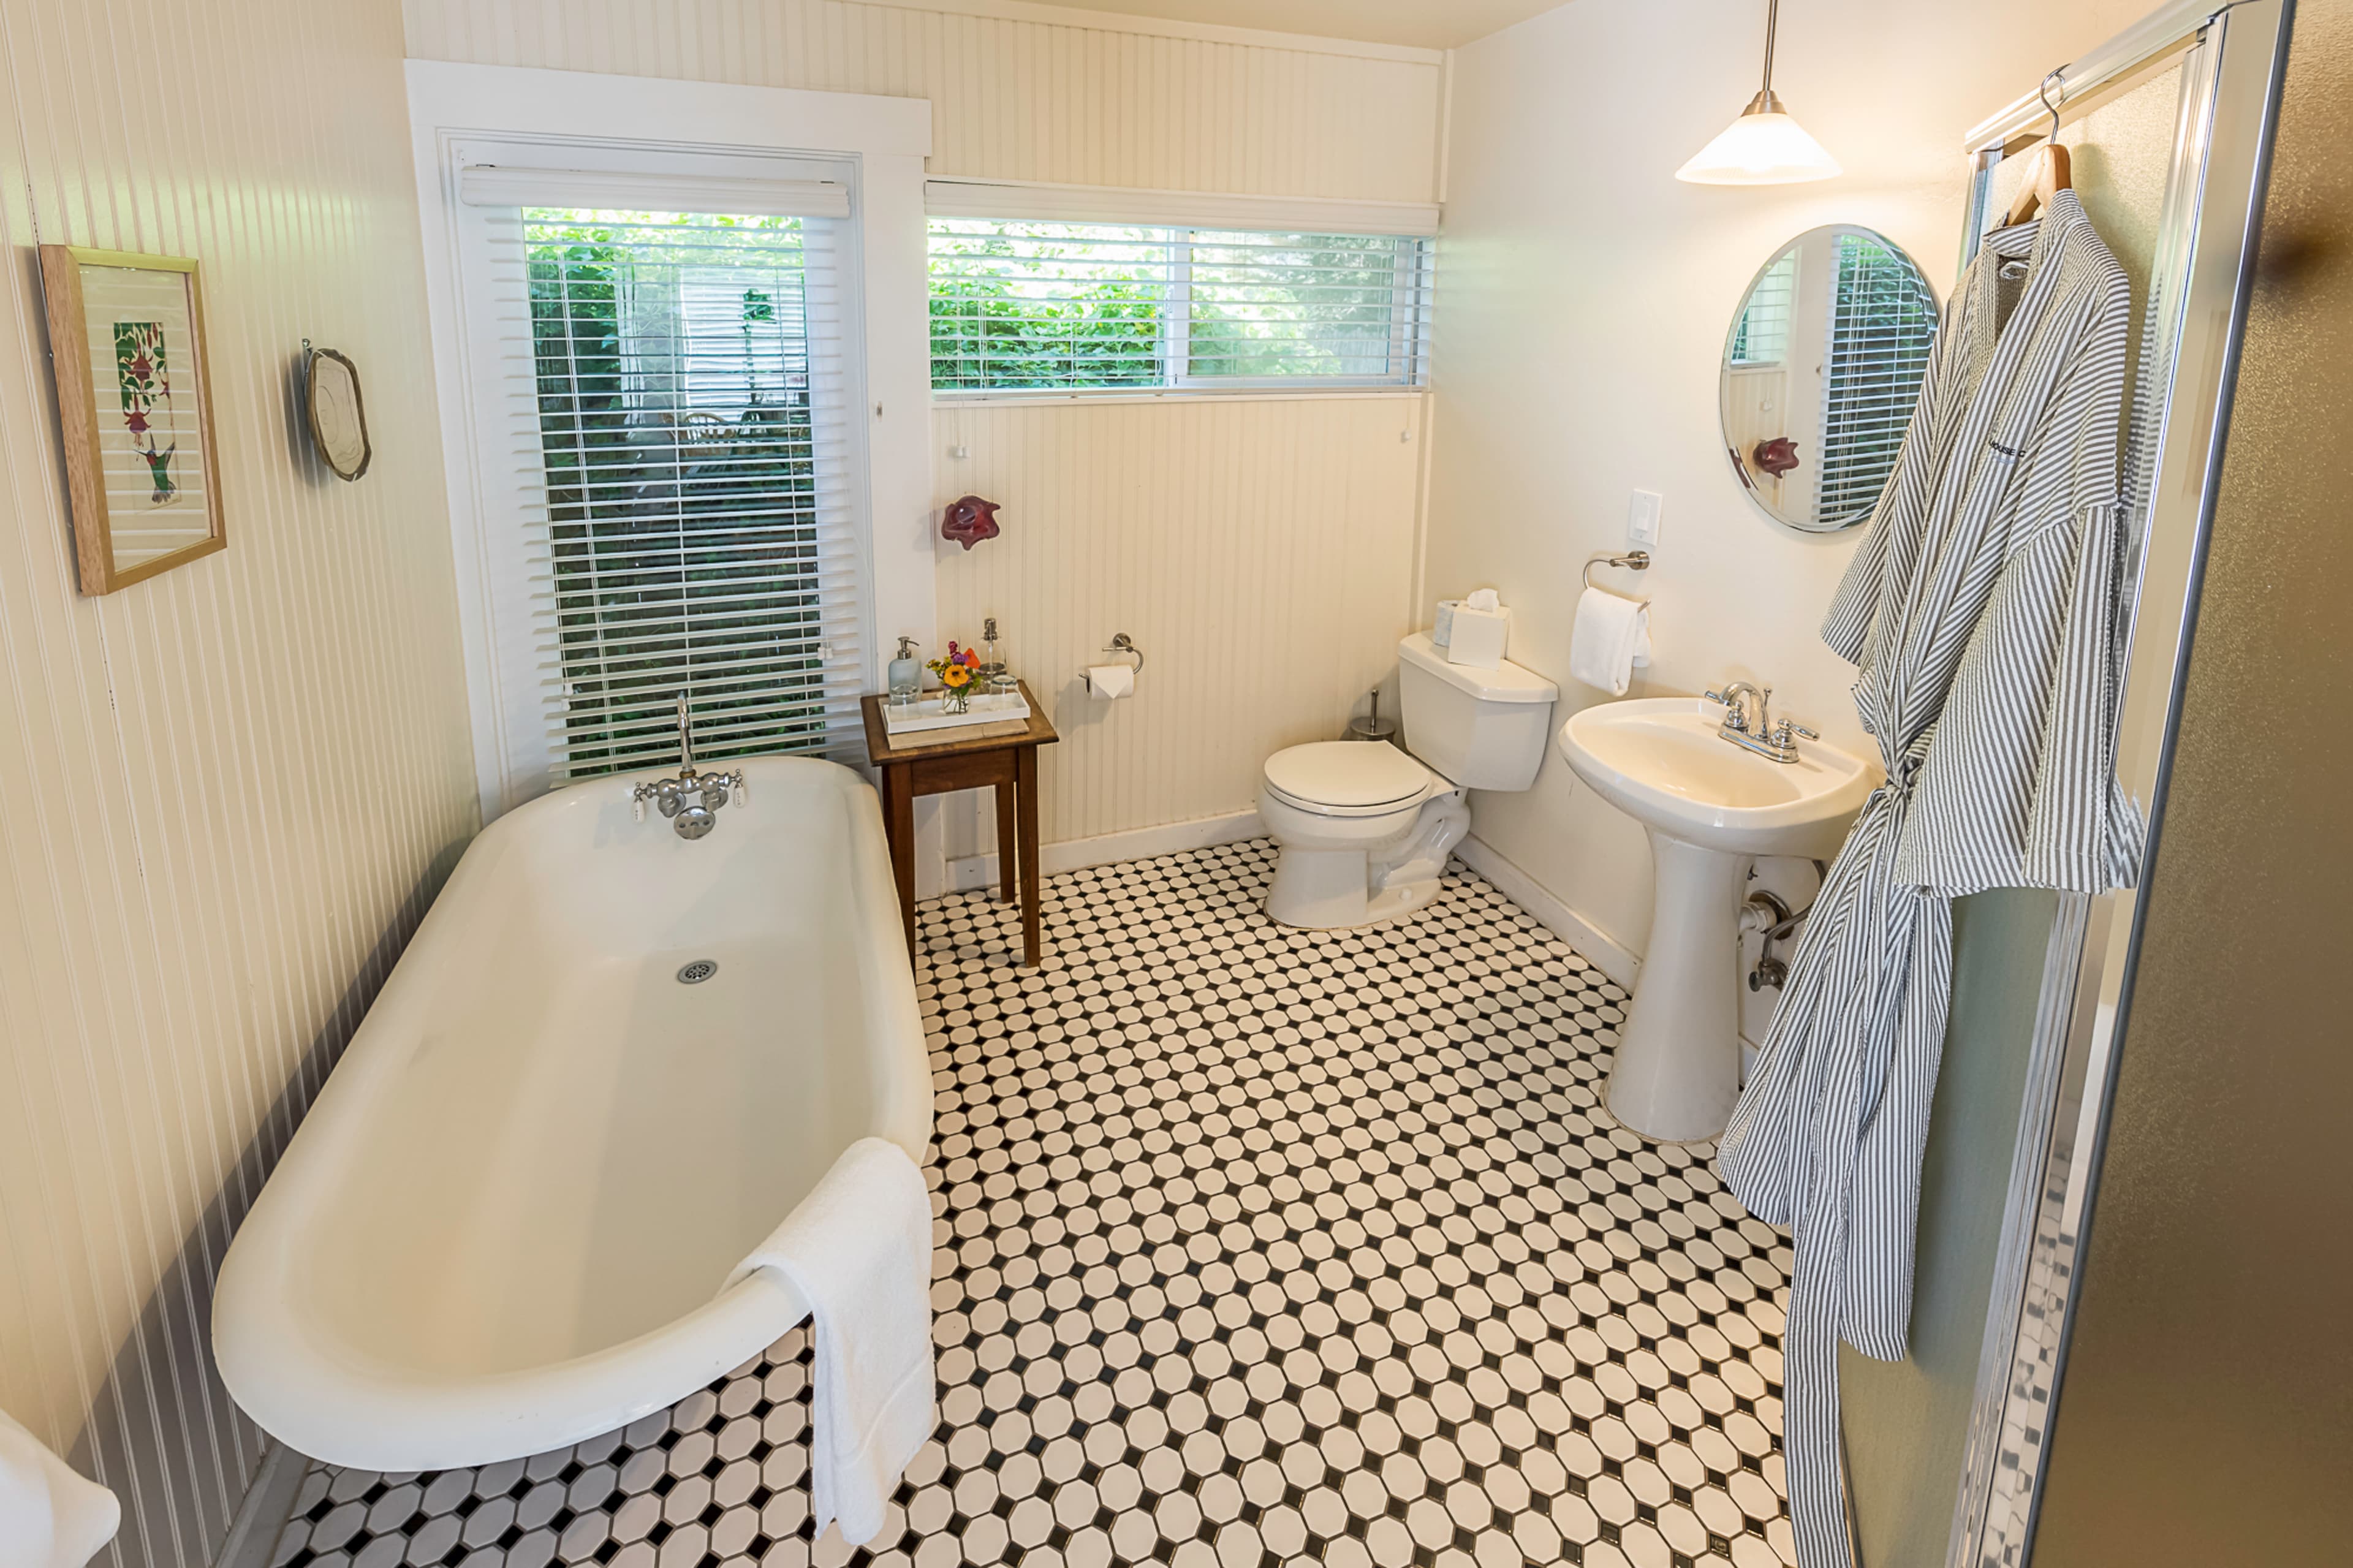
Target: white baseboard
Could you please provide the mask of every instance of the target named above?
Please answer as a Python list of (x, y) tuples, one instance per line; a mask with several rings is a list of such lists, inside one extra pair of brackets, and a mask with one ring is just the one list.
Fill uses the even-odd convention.
[(307, 1458), (273, 1439), (266, 1450), (215, 1563), (215, 1568), (268, 1568), (309, 1468)]
[(1613, 982), (1630, 993), (1640, 973), (1641, 959), (1622, 942), (1567, 906), (1528, 873), (1474, 835), (1463, 841), (1455, 853), (1468, 865), (1600, 970)]
[[(1048, 875), (1234, 842), (1262, 836), (1265, 831), (1255, 809), (1102, 836), (1041, 845), (1039, 858), (1041, 872)], [(946, 861), (948, 889), (961, 891), (996, 886), (997, 857), (993, 851)]]

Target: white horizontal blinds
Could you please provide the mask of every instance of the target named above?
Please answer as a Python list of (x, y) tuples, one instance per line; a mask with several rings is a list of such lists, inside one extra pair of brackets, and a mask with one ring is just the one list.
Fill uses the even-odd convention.
[(934, 217), (929, 226), (929, 299), (934, 388), (939, 390), (1058, 387), (1145, 387), (1162, 384), (1168, 350), (1165, 338), (1176, 261), (1172, 230), (1142, 227)]
[(1753, 286), (1735, 331), (1730, 361), (1735, 365), (1779, 364), (1786, 361), (1799, 251), (1794, 247), (1778, 258)]
[(1902, 256), (1868, 236), (1841, 235), (1825, 372), (1823, 457), (1816, 498), (1816, 516), (1824, 521), (1851, 520), (1870, 511), (1879, 500), (1915, 408), (1933, 346), (1938, 320), (1935, 299), (1915, 268)]
[(1186, 380), (1311, 378), (1407, 384), (1418, 379), (1427, 323), (1427, 246), (1410, 237), (1195, 231), (1189, 231), (1184, 374)]
[(689, 206), (700, 211), (800, 217), (846, 217), (851, 213), (848, 186), (839, 181), (703, 174), (616, 172), (475, 163), (459, 173), (459, 199), (467, 205), (508, 208), (549, 207), (600, 209)]
[(944, 391), (1104, 389), (1232, 385), (1418, 385), (1423, 378), (1429, 326), (1430, 245), (1418, 236), (1314, 234), (936, 216), (930, 222), (930, 293), (934, 387)]
[(698, 758), (850, 750), (861, 672), (858, 558), (844, 437), (846, 384), (828, 222), (798, 217), (531, 207), (521, 212), (519, 265), (530, 309), (515, 324), (533, 377), (526, 428), (517, 431), (517, 459), (537, 465), (546, 528), (531, 575), (533, 633), (554, 782), (676, 761), (675, 694), (688, 693)]

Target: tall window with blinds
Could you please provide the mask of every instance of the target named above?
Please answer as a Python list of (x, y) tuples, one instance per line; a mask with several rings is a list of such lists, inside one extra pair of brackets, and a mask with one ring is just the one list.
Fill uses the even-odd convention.
[(1429, 321), (1430, 243), (1415, 237), (1249, 232), (1203, 228), (934, 216), (929, 226), (933, 387), (942, 392), (1313, 386), (1406, 387), (1424, 379)]
[(796, 217), (525, 206), (518, 216), (531, 381), (530, 418), (517, 458), (543, 481), (545, 531), (531, 614), (552, 783), (676, 761), (675, 696), (688, 695), (699, 757), (845, 750), (860, 676), (854, 547), (838, 429), (841, 398), (831, 376), (826, 221)]
[(1913, 412), (1933, 347), (1938, 321), (1936, 300), (1915, 266), (1873, 236), (1847, 233), (1840, 235), (1823, 381), (1823, 455), (1815, 503), (1818, 517), (1839, 520), (1871, 511), (1885, 485)]
[(1736, 322), (1728, 359), (1734, 366), (1777, 365), (1786, 361), (1799, 254), (1794, 249), (1779, 257), (1755, 283)]

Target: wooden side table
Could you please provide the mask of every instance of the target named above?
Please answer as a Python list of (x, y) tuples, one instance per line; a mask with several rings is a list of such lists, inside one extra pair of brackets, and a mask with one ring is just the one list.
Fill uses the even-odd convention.
[(1019, 688), (1030, 712), (1024, 732), (913, 745), (893, 745), (884, 723), (881, 695), (862, 698), (862, 711), (869, 758), (880, 771), (886, 827), (911, 960), (915, 951), (914, 844), (913, 801), (921, 796), (970, 788), (994, 788), (999, 851), (999, 899), (1013, 902), (1018, 881), (1022, 906), (1023, 964), (1034, 967), (1040, 960), (1041, 879), (1038, 857), (1037, 749), (1060, 738), (1025, 682)]

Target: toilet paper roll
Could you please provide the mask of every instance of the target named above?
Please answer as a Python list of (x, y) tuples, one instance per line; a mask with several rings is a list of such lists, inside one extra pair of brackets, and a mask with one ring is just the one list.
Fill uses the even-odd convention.
[(1135, 672), (1131, 666), (1124, 664), (1090, 666), (1086, 672), (1090, 696), (1099, 700), (1115, 700), (1130, 697), (1134, 689)]

